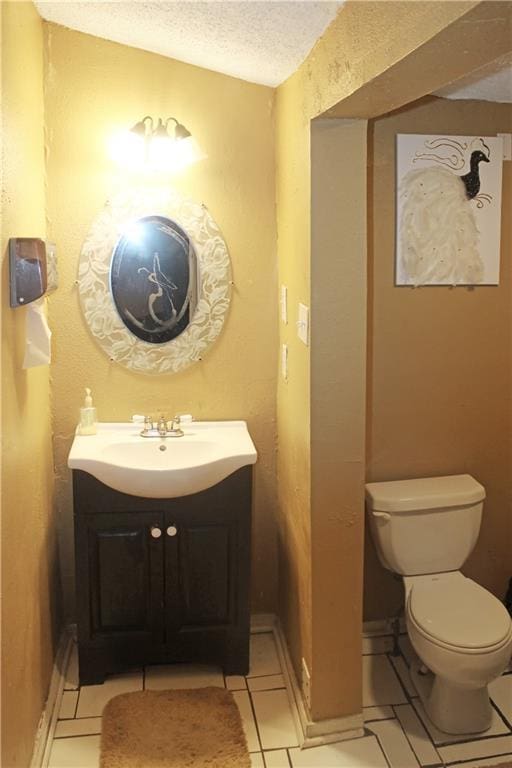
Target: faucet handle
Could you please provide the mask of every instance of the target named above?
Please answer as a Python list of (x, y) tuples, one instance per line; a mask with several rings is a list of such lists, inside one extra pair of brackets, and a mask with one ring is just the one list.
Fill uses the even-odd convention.
[(153, 429), (153, 424), (152, 420), (150, 416), (144, 416), (144, 430), (142, 431), (146, 432), (152, 429)]

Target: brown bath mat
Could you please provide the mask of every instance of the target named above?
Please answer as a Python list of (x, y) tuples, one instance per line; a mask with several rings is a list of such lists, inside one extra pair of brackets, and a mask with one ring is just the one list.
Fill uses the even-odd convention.
[(250, 768), (250, 760), (239, 712), (231, 692), (220, 688), (209, 687), (201, 689), (183, 690), (143, 691), (118, 695), (107, 704), (103, 713), (100, 768)]

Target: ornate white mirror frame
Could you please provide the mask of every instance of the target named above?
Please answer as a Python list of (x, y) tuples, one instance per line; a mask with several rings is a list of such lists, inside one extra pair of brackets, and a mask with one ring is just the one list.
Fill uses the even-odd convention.
[[(204, 206), (180, 195), (174, 190), (156, 188), (132, 189), (114, 195), (93, 222), (81, 250), (79, 262), (78, 288), (84, 317), (94, 338), (111, 360), (139, 373), (152, 374), (175, 373), (200, 360), (220, 333), (229, 307), (231, 288), (231, 266), (226, 244), (215, 221)], [(195, 250), (199, 274), (199, 297), (196, 309), (187, 328), (176, 339), (160, 344), (155, 344), (141, 340), (129, 331), (117, 312), (110, 288), (110, 264), (115, 246), (129, 224), (147, 215), (159, 215), (172, 219), (185, 230)]]

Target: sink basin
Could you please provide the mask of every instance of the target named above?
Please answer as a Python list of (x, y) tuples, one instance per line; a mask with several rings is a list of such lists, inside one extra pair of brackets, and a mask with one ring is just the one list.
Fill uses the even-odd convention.
[(123, 493), (150, 498), (172, 498), (193, 494), (211, 487), (242, 467), (256, 462), (257, 453), (244, 421), (222, 421), (218, 422), (193, 422), (184, 426), (184, 436), (175, 438), (141, 438), (140, 433), (141, 426), (128, 423), (98, 423), (97, 435), (89, 436), (76, 435), (68, 458), (68, 467), (87, 472), (106, 485)]

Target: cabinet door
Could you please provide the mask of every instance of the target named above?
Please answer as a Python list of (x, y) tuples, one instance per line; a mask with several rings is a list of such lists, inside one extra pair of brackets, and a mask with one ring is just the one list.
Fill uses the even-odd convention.
[(234, 597), (233, 592), (236, 566), (235, 549), (236, 532), (228, 520), (213, 523), (190, 519), (180, 514), (181, 522), (170, 523), (166, 529), (166, 582), (167, 628), (170, 633), (183, 628), (225, 626), (233, 622)]
[(121, 513), (82, 516), (76, 519), (77, 529), (76, 545), (80, 639), (89, 644), (109, 638), (126, 639), (131, 636), (138, 641), (161, 639), (163, 631), (162, 611), (163, 607), (163, 544), (162, 517), (161, 513), (125, 512)]

